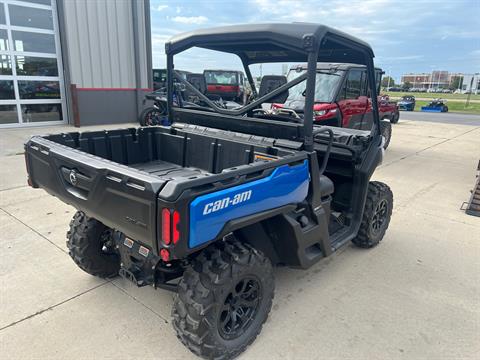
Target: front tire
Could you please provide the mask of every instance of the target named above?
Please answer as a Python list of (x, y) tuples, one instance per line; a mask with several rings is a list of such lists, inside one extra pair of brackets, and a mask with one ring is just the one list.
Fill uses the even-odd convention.
[(233, 358), (245, 350), (255, 339), (260, 332), (263, 324), (266, 320), (270, 311), (274, 294), (274, 279), (272, 266), (269, 260), (259, 251), (238, 242), (222, 242), (208, 247), (196, 258), (185, 272), (179, 285), (172, 312), (173, 318), (173, 326), (181, 342), (195, 354), (204, 358), (227, 359)]
[(392, 127), (390, 122), (388, 121), (381, 121), (380, 124), (380, 130), (382, 135), (385, 138), (384, 149), (387, 149), (389, 145), (391, 139), (392, 133)]
[(361, 225), (358, 234), (352, 241), (356, 246), (363, 248), (371, 248), (377, 245), (382, 240), (390, 222), (393, 206), (393, 194), (389, 186), (381, 182), (373, 181), (369, 183), (369, 185)]
[(161, 123), (161, 119), (164, 114), (163, 112), (154, 107), (148, 107), (143, 110), (139, 117), (139, 122), (141, 126), (151, 126), (160, 125)]
[(77, 211), (70, 223), (70, 229), (67, 233), (67, 246), (70, 256), (77, 265), (83, 270), (89, 274), (103, 278), (111, 278), (118, 275), (120, 267), (120, 259), (118, 254), (114, 252), (113, 247), (112, 230), (97, 220), (86, 216), (83, 212)]

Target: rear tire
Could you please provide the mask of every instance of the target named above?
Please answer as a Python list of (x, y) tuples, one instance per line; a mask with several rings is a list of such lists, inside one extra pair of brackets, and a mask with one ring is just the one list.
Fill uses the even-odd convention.
[(398, 123), (400, 115), (400, 114), (398, 110), (392, 115), (392, 119), (389, 121), (393, 124), (394, 124)]
[(392, 133), (392, 127), (390, 122), (388, 121), (381, 121), (380, 124), (380, 130), (382, 135), (385, 138), (384, 149), (387, 149), (389, 145), (391, 139)]
[(352, 241), (356, 246), (363, 248), (371, 248), (377, 245), (382, 240), (390, 222), (393, 206), (393, 194), (389, 186), (381, 182), (373, 181), (369, 183), (368, 192), (361, 224), (358, 234)]
[(89, 274), (103, 278), (110, 278), (118, 275), (120, 267), (120, 259), (118, 254), (113, 251), (112, 230), (97, 220), (86, 216), (83, 212), (78, 211), (74, 216), (70, 223), (70, 229), (67, 233), (67, 246), (69, 250), (69, 255), (80, 268)]
[(260, 332), (263, 324), (266, 320), (270, 311), (274, 294), (274, 281), (272, 265), (268, 259), (261, 252), (239, 242), (220, 242), (205, 249), (192, 263), (185, 273), (179, 285), (172, 312), (174, 328), (180, 341), (195, 354), (201, 357), (211, 359), (230, 359), (242, 353), (255, 339)]

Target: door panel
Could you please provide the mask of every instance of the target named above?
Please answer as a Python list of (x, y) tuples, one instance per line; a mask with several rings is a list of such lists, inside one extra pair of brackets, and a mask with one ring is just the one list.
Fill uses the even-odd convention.
[(362, 125), (363, 115), (367, 107), (367, 100), (366, 96), (361, 96), (362, 86), (362, 70), (356, 69), (351, 69), (348, 73), (339, 97), (338, 103), (342, 116), (342, 127), (345, 127), (357, 129), (361, 129)]
[[(363, 116), (361, 127), (362, 130), (368, 130), (370, 131), (373, 127), (374, 122), (373, 118), (372, 103), (370, 92), (368, 90), (368, 83), (366, 71), (365, 69), (363, 72), (363, 85), (362, 95), (365, 95), (367, 98), (367, 106), (365, 112)], [(376, 71), (376, 84), (378, 95), (379, 93), (381, 77), (381, 72)]]

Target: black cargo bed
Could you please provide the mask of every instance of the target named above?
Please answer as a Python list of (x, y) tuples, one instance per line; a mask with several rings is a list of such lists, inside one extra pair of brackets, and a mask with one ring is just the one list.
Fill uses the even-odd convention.
[(275, 140), (266, 138), (199, 127), (188, 127), (179, 128), (159, 126), (78, 133), (76, 132), (32, 137), (25, 145), (27, 166), (32, 186), (42, 188), (58, 198), (104, 223), (153, 248), (157, 235), (158, 205), (159, 197), (171, 203), (175, 202), (183, 191), (211, 184), (232, 183), (232, 177), (237, 182), (245, 181), (247, 175), (266, 176), (263, 172), (283, 163), (297, 162), (306, 157), (296, 151), (274, 146)]
[(212, 174), (201, 169), (190, 167), (185, 167), (165, 161), (159, 160), (149, 162), (129, 165), (138, 170), (149, 173), (150, 175), (162, 177), (168, 177), (172, 176), (179, 177), (188, 177), (202, 175), (210, 175)]

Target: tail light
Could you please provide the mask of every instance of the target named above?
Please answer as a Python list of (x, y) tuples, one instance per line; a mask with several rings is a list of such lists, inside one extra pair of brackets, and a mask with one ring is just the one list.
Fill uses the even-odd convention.
[(178, 241), (180, 237), (180, 233), (178, 228), (180, 220), (180, 216), (179, 212), (175, 210), (173, 213), (173, 242), (175, 245)]
[(162, 223), (162, 242), (168, 246), (173, 240), (173, 244), (175, 244), (179, 241), (180, 237), (179, 225), (180, 221), (180, 216), (179, 212), (175, 210), (173, 211), (167, 208), (163, 208), (161, 213)]
[(162, 214), (162, 240), (166, 245), (170, 244), (171, 240), (171, 214), (170, 209), (164, 208), (163, 207)]

